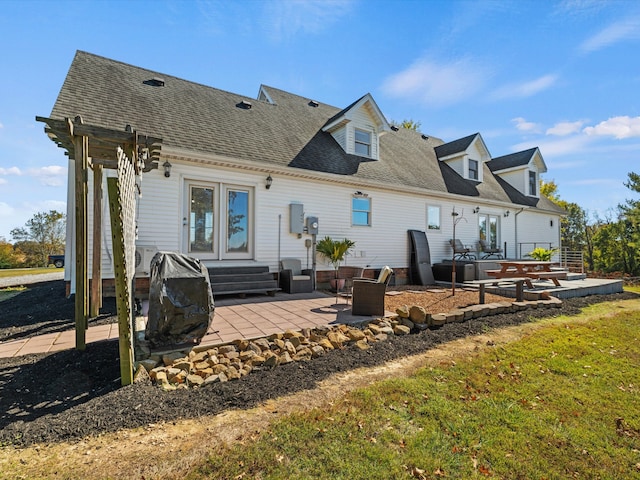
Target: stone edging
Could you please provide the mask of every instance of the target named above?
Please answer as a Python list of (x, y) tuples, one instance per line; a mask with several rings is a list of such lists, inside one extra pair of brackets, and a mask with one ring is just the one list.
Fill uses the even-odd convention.
[(558, 308), (563, 304), (559, 298), (551, 297), (547, 299), (516, 302), (505, 302), (473, 305), (445, 313), (427, 314), (422, 307), (416, 306), (398, 308), (394, 317), (375, 319), (356, 326), (350, 325), (340, 325), (309, 328), (298, 331), (289, 330), (285, 332), (251, 340), (241, 339), (200, 351), (193, 349), (152, 356), (137, 363), (135, 382), (151, 381), (167, 391), (238, 379), (252, 372), (276, 367), (277, 365), (310, 360), (333, 350), (351, 346), (365, 350), (373, 343), (386, 340), (389, 335), (405, 335), (431, 328), (436, 328), (448, 323), (466, 321), (487, 316), (538, 308)]

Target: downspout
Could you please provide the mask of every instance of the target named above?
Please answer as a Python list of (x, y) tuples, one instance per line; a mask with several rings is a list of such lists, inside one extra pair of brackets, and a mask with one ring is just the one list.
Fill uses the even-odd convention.
[(521, 208), (520, 210), (515, 213), (514, 217), (515, 217), (514, 221), (515, 245), (515, 251), (516, 255), (519, 255), (518, 250), (519, 246), (518, 239), (518, 215), (520, 215), (525, 209), (526, 208)]

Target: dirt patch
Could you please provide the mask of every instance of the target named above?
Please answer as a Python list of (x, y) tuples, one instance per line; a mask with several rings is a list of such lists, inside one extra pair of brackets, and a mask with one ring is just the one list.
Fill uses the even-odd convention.
[[(462, 323), (448, 324), (439, 329), (401, 337), (392, 337), (363, 352), (354, 348), (333, 351), (310, 362), (295, 363), (253, 373), (241, 380), (190, 390), (183, 390), (167, 393), (154, 386), (138, 384), (120, 388), (118, 344), (115, 340), (88, 344), (86, 352), (70, 350), (46, 355), (34, 355), (0, 360), (0, 444), (26, 445), (76, 439), (126, 429), (186, 419), (198, 419), (234, 409), (245, 410), (285, 395), (315, 389), (320, 383), (335, 374), (384, 365), (390, 361), (425, 352), (441, 344), (483, 332), (487, 329), (521, 324), (537, 317), (555, 314), (575, 314), (582, 306), (599, 301), (638, 297), (634, 293), (573, 299), (565, 301), (560, 309), (527, 311), (493, 316)], [(29, 291), (3, 302), (2, 316), (0, 320), (0, 338), (9, 338), (8, 328), (15, 337), (21, 327), (29, 336), (36, 327), (38, 331), (73, 328), (73, 309), (57, 288), (62, 286), (53, 282), (32, 287)], [(11, 325), (4, 303), (9, 304), (14, 320), (26, 320), (26, 325)]]

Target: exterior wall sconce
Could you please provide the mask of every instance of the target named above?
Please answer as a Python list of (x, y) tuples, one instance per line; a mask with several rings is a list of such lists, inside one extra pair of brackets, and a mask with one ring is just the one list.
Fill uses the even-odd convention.
[(166, 161), (165, 161), (163, 165), (164, 171), (164, 176), (168, 178), (169, 178), (171, 174), (171, 170), (172, 166), (168, 160)]
[(268, 191), (271, 187), (273, 182), (273, 177), (272, 179), (271, 175), (268, 175), (268, 176), (265, 181), (265, 187)]
[(480, 209), (480, 207), (478, 206), (473, 209), (473, 213), (475, 214), (479, 213)]
[(510, 215), (510, 211), (508, 210), (507, 209), (504, 213), (504, 217), (508, 217)]
[(366, 198), (368, 197), (368, 194), (364, 193), (360, 191), (356, 191), (354, 194), (355, 197)]

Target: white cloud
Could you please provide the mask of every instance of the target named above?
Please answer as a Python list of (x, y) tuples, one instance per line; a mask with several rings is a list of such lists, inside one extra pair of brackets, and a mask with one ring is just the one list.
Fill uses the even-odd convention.
[(513, 147), (513, 152), (521, 151), (538, 146), (544, 158), (559, 155), (573, 154), (585, 151), (586, 148), (590, 141), (590, 139), (583, 135), (567, 137), (559, 140), (525, 142), (518, 144)]
[(42, 185), (49, 186), (63, 186), (66, 182), (66, 176), (67, 168), (60, 166), (53, 165), (39, 168), (28, 169), (27, 174), (39, 180)]
[(527, 82), (506, 85), (497, 89), (488, 96), (493, 99), (526, 98), (534, 95), (553, 86), (558, 81), (558, 75), (549, 74)]
[(3, 185), (8, 183), (8, 181), (6, 179), (2, 178), (0, 178), (0, 185)]
[(617, 117), (613, 117), (600, 123), (594, 127), (587, 127), (582, 131), (590, 136), (610, 136), (618, 139), (622, 139), (636, 137), (640, 137), (640, 117), (619, 116)]
[(406, 69), (389, 77), (383, 82), (382, 89), (385, 93), (393, 97), (417, 100), (426, 105), (443, 105), (457, 103), (462, 101), (481, 89), (489, 77), (487, 70), (481, 66), (467, 59), (461, 59), (448, 64), (440, 64), (424, 59), (419, 59)]
[(14, 167), (6, 168), (0, 167), (0, 175), (15, 175), (19, 176), (23, 174), (22, 173), (18, 167)]
[(612, 24), (586, 40), (579, 46), (582, 52), (588, 53), (602, 49), (624, 40), (635, 40), (640, 39), (640, 17), (634, 17)]
[(353, 5), (353, 0), (273, 0), (265, 3), (265, 18), (270, 29), (272, 38), (277, 41), (291, 37), (300, 32), (315, 34), (326, 29), (333, 23), (350, 13)]
[(546, 130), (547, 135), (561, 136), (565, 136), (579, 132), (581, 128), (584, 123), (583, 121), (577, 121), (573, 122), (561, 122), (557, 123), (552, 127)]
[(4, 128), (4, 126), (0, 121), (0, 129)]
[(522, 117), (517, 117), (511, 120), (519, 131), (530, 133), (537, 133), (541, 131), (541, 127), (535, 123), (526, 121), (526, 119)]

